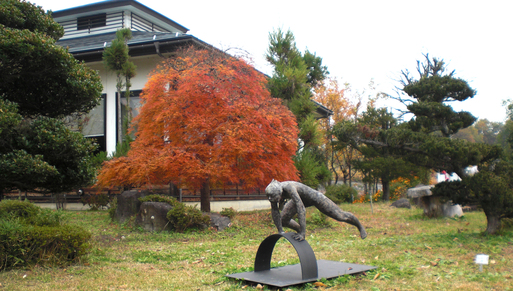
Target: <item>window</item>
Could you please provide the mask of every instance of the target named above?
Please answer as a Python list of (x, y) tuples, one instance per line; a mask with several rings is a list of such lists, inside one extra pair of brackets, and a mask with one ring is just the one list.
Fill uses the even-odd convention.
[(87, 138), (95, 139), (96, 142), (99, 146), (98, 151), (106, 151), (106, 137), (105, 139), (106, 125), (105, 121), (106, 109), (105, 104), (106, 94), (102, 94), (99, 105), (92, 109), (89, 113), (85, 114), (73, 114), (64, 118), (64, 122), (71, 130), (75, 131), (80, 132)]
[(100, 14), (99, 14), (77, 18), (77, 30), (89, 30), (93, 28), (103, 27), (106, 26), (106, 13), (102, 13)]
[[(139, 96), (142, 91), (140, 90), (135, 90), (130, 92), (131, 94), (130, 99), (129, 97), (130, 103), (130, 107), (132, 121), (139, 113), (139, 111), (142, 106), (140, 102), (141, 100)], [(128, 116), (127, 107), (127, 99), (125, 96), (125, 92), (122, 92), (121, 97), (121, 113), (123, 126), (124, 126)], [(135, 133), (131, 133), (133, 134), (130, 134), (132, 138), (135, 138)]]

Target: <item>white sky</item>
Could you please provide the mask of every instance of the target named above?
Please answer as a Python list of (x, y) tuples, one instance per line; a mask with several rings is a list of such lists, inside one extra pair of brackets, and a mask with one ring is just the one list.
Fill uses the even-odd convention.
[[(354, 89), (364, 90), (373, 78), (378, 90), (392, 94), (401, 70), (408, 69), (415, 73), (416, 60), (422, 60), (424, 52), (445, 60), (450, 70), (456, 69), (456, 76), (467, 81), (478, 92), (474, 98), (457, 105), (453, 105), (455, 109), (470, 111), (474, 116), (504, 123), (506, 115), (502, 100), (513, 98), (509, 90), (512, 84), (513, 52), (513, 18), (511, 14), (513, 3), (504, 0), (474, 1), (436, 0), (426, 1), (404, 0), (345, 1), (264, 0), (254, 1), (226, 0), (188, 0), (184, 1), (141, 0), (137, 1), (190, 29), (189, 34), (222, 49), (234, 47), (244, 49), (250, 53), (258, 70), (272, 75), (272, 68), (266, 64), (264, 56), (267, 50), (269, 33), (278, 28), (291, 30), (295, 36), (298, 49), (303, 51), (307, 48), (321, 57), (330, 72), (330, 76), (351, 84)], [(97, 2), (96, 0), (30, 0), (46, 10), (55, 11)], [(388, 100), (385, 106), (396, 107), (401, 106)]]

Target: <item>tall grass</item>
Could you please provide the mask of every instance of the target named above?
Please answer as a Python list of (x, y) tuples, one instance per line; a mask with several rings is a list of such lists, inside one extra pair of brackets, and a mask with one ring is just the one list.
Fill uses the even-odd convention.
[[(319, 219), (314, 209), (309, 209), (307, 215), (307, 238), (318, 259), (341, 261), (376, 266), (377, 269), (358, 276), (348, 276), (330, 280), (322, 280), (324, 287), (317, 287), (312, 284), (290, 287), (291, 290), (316, 290), (324, 288), (331, 290), (513, 290), (513, 232), (510, 228), (498, 236), (487, 236), (482, 234), (486, 226), (486, 216), (480, 212), (466, 213), (463, 218), (425, 219), (420, 209), (395, 209), (383, 203), (375, 203), (373, 216), (368, 204), (341, 204), (342, 208), (355, 214), (366, 227), (369, 235), (367, 239), (361, 240), (355, 227), (328, 219), (329, 223), (316, 223)], [(276, 232), (269, 211), (238, 213), (233, 220), (233, 226), (222, 232), (211, 230), (200, 232), (170, 233), (144, 233), (128, 224), (120, 225), (111, 223), (106, 211), (68, 212), (69, 223), (87, 228), (93, 233), (93, 249), (84, 262), (69, 267), (50, 269), (35, 267), (29, 270), (13, 270), (0, 273), (0, 289), (13, 290), (242, 290), (256, 290), (256, 286), (243, 281), (228, 279), (224, 275), (252, 270), (256, 250), (263, 239)], [(280, 240), (274, 250), (272, 267), (298, 263), (297, 253), (288, 242)], [(473, 261), (476, 255), (481, 253), (490, 255), (490, 264), (483, 266), (482, 273)], [(265, 285), (263, 290), (273, 290)]]

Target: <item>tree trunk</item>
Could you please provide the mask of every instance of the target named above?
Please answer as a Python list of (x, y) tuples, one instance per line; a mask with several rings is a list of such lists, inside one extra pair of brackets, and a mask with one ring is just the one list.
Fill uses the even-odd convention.
[(175, 197), (179, 197), (179, 190), (178, 188), (174, 183), (170, 182), (169, 185), (169, 190), (168, 195), (177, 198)]
[(117, 110), (118, 115), (117, 116), (117, 144), (121, 144), (123, 139), (122, 117), (121, 100), (121, 94), (119, 90), (118, 91)]
[(383, 201), (389, 201), (390, 199), (390, 182), (387, 180), (382, 178), (381, 180), (382, 184), (383, 194)]
[(487, 221), (487, 227), (485, 232), (489, 234), (495, 234), (499, 231), (501, 227), (501, 223), (500, 216), (496, 214), (492, 214), (486, 213)]
[(200, 203), (201, 207), (201, 211), (209, 213), (211, 211), (210, 206), (210, 192), (209, 181), (207, 180), (208, 181), (204, 182), (202, 189), (201, 187), (200, 196), (201, 201)]
[(0, 188), (0, 201), (3, 200), (4, 196), (3, 192), (3, 188)]

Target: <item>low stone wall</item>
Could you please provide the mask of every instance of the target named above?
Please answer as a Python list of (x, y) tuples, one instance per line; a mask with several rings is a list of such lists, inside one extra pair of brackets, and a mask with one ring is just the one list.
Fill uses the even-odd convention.
[[(223, 208), (230, 208), (230, 207), (239, 212), (246, 211), (263, 210), (271, 208), (268, 200), (240, 200), (236, 201), (211, 201), (211, 212), (219, 212), (223, 210)], [(190, 205), (195, 205), (199, 209), (201, 204), (198, 202), (184, 202), (185, 204)]]
[[(249, 211), (270, 209), (270, 204), (268, 200), (248, 200), (246, 201), (242, 200), (237, 201), (211, 201), (211, 212), (219, 212), (223, 210), (223, 208), (228, 208), (232, 207), (233, 209), (239, 212), (244, 211)], [(78, 211), (83, 210), (88, 210), (89, 208), (86, 204), (85, 206), (81, 203), (67, 203), (64, 207), (64, 209), (69, 210), (74, 210)], [(48, 208), (55, 209), (56, 205), (55, 203), (37, 203), (37, 205), (44, 208)], [(190, 205), (197, 205), (198, 210), (200, 207), (199, 202), (184, 202), (185, 204)]]

